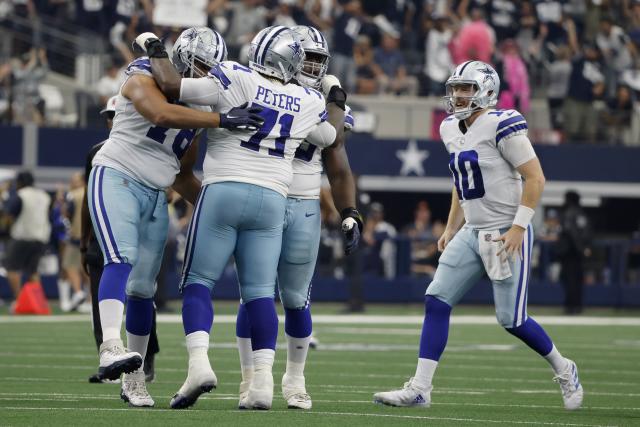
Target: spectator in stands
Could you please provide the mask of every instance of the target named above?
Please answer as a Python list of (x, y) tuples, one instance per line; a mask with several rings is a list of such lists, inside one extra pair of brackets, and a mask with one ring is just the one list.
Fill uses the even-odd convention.
[(549, 57), (550, 53), (554, 51), (555, 47), (562, 44), (568, 45), (574, 54), (579, 50), (578, 39), (574, 23), (572, 19), (563, 12), (564, 0), (538, 0), (536, 3), (536, 10), (539, 22), (539, 33), (543, 46), (544, 56)]
[(91, 31), (98, 33), (100, 36), (105, 37), (108, 35), (109, 25), (109, 14), (105, 7), (104, 0), (76, 0), (76, 18), (78, 25), (80, 25)]
[(591, 236), (589, 222), (587, 217), (581, 206), (579, 193), (569, 190), (565, 195), (565, 200), (561, 215), (561, 232), (556, 245), (556, 253), (562, 265), (561, 279), (565, 289), (565, 314), (580, 314), (583, 306), (583, 275), (585, 258), (591, 256)]
[(397, 234), (395, 227), (384, 220), (384, 208), (382, 204), (375, 202), (369, 206), (369, 213), (363, 231), (362, 237), (366, 247), (367, 254), (365, 262), (365, 270), (371, 270), (382, 275), (386, 278), (391, 278), (395, 277), (396, 265), (396, 245), (394, 240)]
[(7, 61), (6, 63), (0, 64), (0, 123), (11, 123), (11, 109), (10, 107), (12, 95), (12, 68), (11, 63)]
[(548, 84), (546, 93), (549, 108), (551, 125), (554, 130), (562, 129), (564, 121), (562, 113), (564, 104), (569, 88), (572, 65), (570, 60), (571, 54), (569, 47), (566, 45), (559, 45), (554, 58), (547, 66), (548, 70)]
[(374, 58), (374, 54), (369, 37), (365, 35), (359, 35), (353, 49), (353, 57), (356, 67), (356, 93), (361, 94), (373, 94), (380, 93), (384, 87), (385, 77), (380, 65), (375, 62)]
[(241, 50), (248, 53), (249, 44), (253, 37), (261, 30), (266, 27), (266, 10), (262, 5), (262, 0), (240, 0), (242, 1), (229, 2), (228, 6), (231, 12), (231, 16), (229, 26), (229, 30), (225, 37), (229, 51), (229, 58), (238, 58), (242, 62), (246, 61), (247, 55), (240, 54)]
[(44, 100), (40, 97), (39, 88), (40, 83), (44, 80), (49, 70), (46, 52), (44, 48), (37, 48), (33, 47), (28, 53), (23, 55), (21, 59), (13, 70), (13, 88), (14, 110), (13, 114), (14, 120), (20, 123), (29, 122), (33, 122), (40, 125), (44, 123), (45, 107)]
[(429, 32), (426, 41), (425, 60), (426, 62), (424, 72), (429, 80), (429, 88), (428, 93), (433, 96), (443, 96), (445, 93), (445, 83), (454, 68), (454, 66), (449, 48), (453, 33), (450, 27), (450, 22), (447, 16), (442, 14), (435, 14), (432, 16), (433, 22), (433, 26)]
[(281, 25), (287, 27), (292, 27), (296, 25), (293, 15), (293, 11), (296, 1), (297, 0), (278, 0), (278, 5), (275, 11), (273, 19), (272, 25)]
[[(464, 23), (462, 27), (454, 39), (453, 44), (453, 58), (456, 65), (469, 60), (477, 60), (492, 64), (492, 58), (495, 48), (495, 34), (493, 30), (486, 22), (483, 11), (477, 7), (471, 8), (470, 20)], [(466, 19), (466, 11), (460, 18)]]
[(513, 1), (497, 1), (489, 1), (486, 7), (487, 11), (487, 15), (489, 23), (495, 32), (496, 39), (499, 41), (508, 39), (512, 39), (516, 36), (518, 29), (519, 2)]
[(611, 16), (606, 16), (600, 20), (599, 32), (596, 37), (596, 43), (602, 54), (604, 66), (605, 80), (607, 83), (606, 93), (607, 97), (611, 97), (616, 89), (621, 73), (632, 66), (632, 56), (636, 51), (633, 44), (622, 28), (614, 24), (613, 20)]
[(107, 68), (104, 76), (100, 78), (96, 85), (96, 90), (99, 96), (99, 105), (105, 105), (110, 98), (118, 93), (121, 86), (124, 80), (125, 74), (124, 76), (123, 63), (119, 58), (114, 57)]
[(27, 171), (22, 171), (17, 175), (15, 183), (15, 191), (5, 206), (5, 212), (10, 223), (10, 240), (8, 245), (4, 262), (7, 270), (7, 279), (16, 298), (20, 292), (23, 274), (29, 281), (39, 281), (38, 268), (39, 261), (45, 250), (46, 245), (50, 238), (51, 226), (49, 219), (50, 196), (44, 191), (33, 186), (34, 182), (33, 175)]
[(606, 133), (604, 136), (609, 143), (614, 144), (622, 144), (630, 138), (629, 134), (631, 127), (631, 122), (633, 110), (631, 95), (631, 89), (627, 86), (623, 84), (619, 84), (617, 88), (615, 96), (611, 98), (607, 101), (607, 106), (602, 115), (602, 122), (606, 125), (604, 129)]
[(538, 21), (531, 1), (522, 1), (519, 6), (519, 22), (517, 34), (515, 38), (520, 51), (520, 54), (527, 64), (539, 58), (541, 41), (538, 37)]
[(501, 56), (498, 62), (496, 69), (501, 77), (500, 97), (497, 106), (501, 109), (515, 109), (522, 113), (527, 113), (529, 109), (530, 94), (529, 79), (526, 65), (520, 56), (517, 45), (513, 39), (507, 39), (501, 45)]
[(377, 48), (374, 53), (374, 62), (379, 65), (382, 71), (383, 92), (399, 95), (404, 94), (416, 97), (418, 89), (418, 82), (415, 76), (408, 75), (404, 57), (402, 53), (399, 49), (400, 35), (396, 30), (391, 30), (383, 33), (381, 47)]
[(428, 239), (416, 240), (412, 242), (412, 249), (411, 256), (412, 260), (411, 269), (412, 274), (420, 276), (421, 275), (432, 277), (435, 273), (440, 255), (437, 246), (437, 241), (443, 234), (445, 227), (444, 223), (438, 220), (433, 223), (431, 235)]
[(332, 57), (330, 63), (330, 72), (338, 77), (347, 91), (354, 91), (356, 88), (356, 66), (354, 43), (360, 32), (362, 24), (362, 6), (360, 0), (338, 0), (342, 5), (342, 11), (336, 19), (333, 29), (333, 38)]
[(570, 141), (578, 141), (587, 140), (591, 143), (595, 142), (598, 122), (598, 114), (594, 107), (594, 101), (602, 98), (604, 94), (604, 76), (601, 70), (599, 49), (595, 45), (586, 43), (583, 48), (584, 54), (573, 60), (568, 95), (564, 105), (565, 132)]
[(426, 239), (432, 237), (431, 222), (431, 211), (428, 202), (424, 201), (418, 202), (414, 211), (414, 218), (413, 222), (409, 224), (402, 229), (402, 233), (413, 239)]

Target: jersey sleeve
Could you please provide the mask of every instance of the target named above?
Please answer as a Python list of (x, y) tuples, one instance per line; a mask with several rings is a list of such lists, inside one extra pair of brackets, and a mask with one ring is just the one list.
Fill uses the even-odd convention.
[(144, 75), (149, 77), (153, 77), (151, 69), (150, 61), (148, 57), (140, 57), (131, 62), (126, 68), (125, 73), (127, 77), (134, 75)]
[(325, 148), (333, 144), (337, 133), (335, 129), (331, 124), (326, 121), (323, 121), (313, 129), (307, 136), (306, 141), (321, 148)]
[(517, 110), (508, 110), (498, 116), (498, 123), (496, 129), (496, 134), (495, 139), (498, 146), (504, 141), (505, 141), (516, 135), (527, 135), (528, 127), (526, 120)]
[(216, 87), (217, 98), (216, 102), (208, 105), (217, 106), (216, 111), (225, 111), (232, 107), (242, 104), (247, 97), (247, 88), (251, 87), (252, 70), (237, 63), (232, 61), (224, 61), (213, 67), (209, 72), (206, 80), (210, 82), (209, 84)]
[(190, 104), (207, 106), (218, 105), (220, 98), (220, 87), (212, 78), (205, 77), (201, 78), (183, 78), (181, 81), (180, 96), (179, 101)]
[(345, 131), (351, 131), (353, 128), (355, 123), (354, 122), (354, 117), (352, 111), (352, 109), (347, 105), (345, 109), (344, 127)]
[(515, 168), (520, 166), (530, 160), (536, 157), (536, 154), (528, 137), (524, 133), (520, 133), (513, 136), (509, 136), (509, 138), (498, 145), (498, 149), (506, 160)]

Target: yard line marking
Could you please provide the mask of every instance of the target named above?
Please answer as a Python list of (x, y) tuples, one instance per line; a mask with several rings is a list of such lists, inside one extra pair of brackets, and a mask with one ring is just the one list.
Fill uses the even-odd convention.
[[(424, 317), (420, 315), (368, 315), (314, 315), (314, 324), (355, 324), (360, 325), (377, 324), (394, 325), (409, 324), (422, 325)], [(640, 326), (640, 317), (609, 317), (587, 316), (536, 316), (536, 321), (544, 325), (589, 326)], [(76, 322), (90, 322), (90, 314), (75, 314), (73, 315), (31, 316), (0, 315), (0, 323), (43, 323)], [(497, 322), (494, 315), (452, 315), (451, 324), (480, 325), (495, 325)], [(180, 314), (158, 314), (157, 323), (176, 323), (181, 324), (182, 319)], [(215, 322), (219, 324), (235, 324), (237, 319), (236, 315), (216, 315)], [(279, 316), (281, 323), (285, 317)]]
[[(422, 416), (383, 414), (321, 411), (305, 411), (296, 413), (307, 415), (321, 415), (382, 418), (452, 421), (497, 424), (541, 425), (558, 426), (595, 427), (616, 427), (608, 425), (572, 423), (558, 423), (552, 422), (530, 421), (500, 420), (466, 418)], [(0, 409), (20, 411), (29, 410), (58, 411), (100, 411), (111, 412), (134, 411), (167, 412), (176, 412), (176, 410), (155, 408), (150, 410), (148, 409), (124, 408), (89, 408), (55, 407), (17, 407), (5, 406)], [(242, 416), (250, 416), (258, 414), (263, 417), (268, 414), (291, 413), (291, 410), (248, 411), (238, 410), (225, 410), (195, 409), (191, 408), (188, 412), (207, 412), (213, 414), (221, 412), (243, 414)]]

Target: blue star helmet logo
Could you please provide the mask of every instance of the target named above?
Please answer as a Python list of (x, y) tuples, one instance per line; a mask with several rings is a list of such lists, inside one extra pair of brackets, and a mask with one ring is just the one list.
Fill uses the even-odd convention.
[(485, 66), (485, 68), (478, 69), (476, 70), (484, 74), (485, 77), (484, 78), (483, 83), (487, 81), (488, 80), (490, 80), (495, 83), (494, 76), (494, 71), (492, 70), (487, 66)]
[(196, 29), (192, 29), (191, 31), (186, 34), (185, 35), (188, 41), (191, 41), (197, 38), (198, 32)]
[(301, 53), (301, 45), (297, 41), (292, 44), (288, 45), (289, 48), (291, 48), (295, 56), (299, 56)]

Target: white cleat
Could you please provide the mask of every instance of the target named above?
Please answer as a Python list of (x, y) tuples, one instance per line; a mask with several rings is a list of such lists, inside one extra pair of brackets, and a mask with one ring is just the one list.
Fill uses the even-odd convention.
[(251, 382), (250, 380), (244, 381), (244, 380), (240, 383), (239, 390), (239, 396), (238, 409), (248, 409), (247, 405), (246, 400), (247, 399)]
[(566, 370), (552, 379), (559, 383), (562, 394), (565, 409), (570, 410), (575, 410), (581, 407), (583, 399), (583, 388), (579, 380), (577, 366), (571, 359), (565, 359), (568, 361)]
[(273, 397), (273, 391), (274, 385), (272, 372), (270, 367), (264, 367), (255, 369), (253, 378), (251, 382), (245, 403), (247, 409), (267, 410), (271, 409)]
[(312, 401), (309, 395), (307, 394), (305, 384), (305, 376), (291, 376), (285, 373), (282, 379), (282, 394), (287, 403), (289, 409), (303, 409), (308, 410), (312, 408)]
[(185, 409), (195, 404), (197, 400), (202, 394), (210, 392), (217, 387), (217, 378), (210, 365), (208, 358), (189, 362), (189, 369), (187, 379), (177, 393), (173, 397), (170, 402), (171, 409)]
[(146, 388), (146, 385), (144, 372), (135, 372), (131, 374), (126, 374), (123, 376), (120, 396), (122, 400), (129, 403), (129, 406), (134, 407), (153, 407), (155, 403)]
[(99, 369), (104, 379), (113, 380), (119, 379), (122, 373), (130, 373), (136, 371), (142, 364), (143, 361), (140, 353), (128, 351), (123, 345), (122, 340), (118, 339), (113, 339), (101, 343), (99, 354), (100, 358)]
[(426, 390), (421, 390), (413, 385), (413, 377), (407, 382), (405, 383), (402, 389), (385, 392), (374, 393), (374, 402), (390, 406), (401, 407), (415, 407), (428, 408), (431, 402), (430, 395), (432, 389), (432, 385)]

